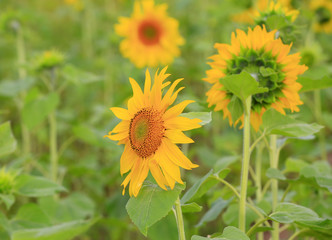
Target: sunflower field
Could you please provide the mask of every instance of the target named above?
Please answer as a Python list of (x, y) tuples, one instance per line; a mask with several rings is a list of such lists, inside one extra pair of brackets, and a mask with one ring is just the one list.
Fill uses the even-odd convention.
[(0, 240), (277, 240), (332, 240), (332, 0), (115, 0), (0, 0)]

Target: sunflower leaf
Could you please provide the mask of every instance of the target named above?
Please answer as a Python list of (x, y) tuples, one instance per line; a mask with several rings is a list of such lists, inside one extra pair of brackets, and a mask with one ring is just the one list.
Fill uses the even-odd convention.
[(243, 71), (239, 74), (234, 74), (220, 79), (221, 84), (223, 84), (226, 89), (241, 99), (242, 102), (245, 103), (245, 100), (250, 96), (259, 93), (267, 92), (268, 88), (259, 87), (259, 84), (252, 75), (245, 71)]
[(130, 198), (126, 206), (127, 211), (131, 219), (141, 232), (143, 234), (147, 237), (148, 228), (167, 215), (171, 210), (174, 204), (180, 193), (186, 186), (177, 184), (173, 190), (166, 191), (162, 189), (157, 185), (150, 182), (145, 182), (142, 187), (138, 196)]
[(298, 81), (302, 86), (302, 87), (299, 92), (305, 92), (332, 87), (332, 78), (328, 76), (330, 75), (329, 71), (326, 66), (318, 66), (320, 67), (315, 67), (311, 68), (303, 74), (303, 75), (299, 77)]
[(263, 122), (261, 128), (265, 131), (267, 135), (272, 134), (276, 134), (288, 137), (303, 137), (312, 135), (320, 131), (324, 127), (320, 125), (315, 123), (310, 124), (300, 121), (294, 119), (289, 116), (280, 113), (273, 109), (269, 109), (264, 113), (262, 118)]

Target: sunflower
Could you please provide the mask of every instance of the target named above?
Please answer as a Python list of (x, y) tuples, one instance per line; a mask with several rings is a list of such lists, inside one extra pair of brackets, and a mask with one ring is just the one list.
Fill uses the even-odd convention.
[(276, 31), (267, 32), (265, 27), (256, 26), (253, 30), (249, 27), (248, 34), (241, 30), (236, 30), (236, 35), (232, 32), (231, 45), (215, 43), (215, 47), (218, 51), (218, 54), (210, 57), (213, 61), (208, 64), (213, 68), (207, 71), (207, 76), (204, 80), (214, 85), (207, 93), (209, 106), (215, 105), (215, 111), (223, 110), (224, 118), (229, 118), (230, 125), (236, 126), (239, 121), (243, 121), (243, 116), (238, 119), (232, 119), (231, 113), (227, 107), (233, 96), (233, 94), (227, 91), (219, 81), (222, 78), (228, 75), (237, 74), (246, 71), (257, 78), (260, 87), (265, 87), (269, 89), (268, 92), (256, 94), (252, 96), (251, 118), (251, 123), (256, 132), (262, 122), (262, 115), (270, 106), (285, 115), (284, 109), (289, 109), (292, 111), (299, 111), (298, 105), (302, 104), (298, 92), (302, 86), (296, 81), (298, 75), (303, 73), (308, 68), (304, 65), (299, 65), (301, 57), (299, 53), (288, 55), (292, 45), (287, 45), (283, 44), (280, 38), (275, 39), (275, 35)]
[[(240, 13), (236, 14), (232, 16), (232, 20), (236, 22), (253, 24), (254, 22), (254, 17), (255, 15), (256, 17), (259, 12), (266, 12), (269, 8), (271, 11), (271, 5), (274, 4), (273, 7), (276, 8), (286, 10), (287, 13), (292, 15), (295, 13), (292, 13), (294, 12), (287, 10), (291, 8), (291, 0), (278, 0), (276, 5), (272, 0), (270, 0), (270, 7), (269, 4), (269, 0), (258, 0), (253, 4), (250, 5), (255, 5), (250, 7), (246, 10)], [(296, 18), (297, 14), (295, 17)]]
[(311, 1), (310, 8), (314, 11), (316, 19), (316, 21), (314, 27), (315, 31), (320, 32), (331, 33), (332, 31), (332, 2), (327, 0), (314, 0), (316, 1)]
[(294, 22), (297, 17), (299, 13), (299, 11), (297, 10), (291, 10), (285, 5), (284, 5), (279, 1), (276, 3), (272, 1), (271, 1), (268, 8), (266, 8), (256, 11), (255, 15), (255, 19), (254, 17), (256, 23), (260, 24), (260, 22), (265, 22), (268, 17), (275, 16), (280, 16), (284, 17), (290, 22)]
[(167, 66), (158, 73), (157, 71), (154, 78), (154, 83), (151, 89), (151, 78), (148, 69), (146, 74), (144, 93), (135, 80), (130, 77), (130, 82), (133, 89), (133, 97), (128, 100), (128, 110), (116, 107), (110, 108), (118, 118), (122, 120), (109, 134), (105, 136), (112, 140), (119, 141), (119, 144), (124, 144), (125, 148), (120, 160), (120, 171), (122, 176), (125, 173), (129, 172), (122, 184), (124, 186), (123, 195), (129, 182), (129, 194), (136, 196), (139, 192), (143, 182), (150, 171), (159, 186), (167, 191), (167, 186), (173, 189), (176, 182), (183, 183), (181, 179), (179, 167), (190, 170), (198, 166), (190, 161), (179, 149), (176, 144), (192, 143), (194, 141), (181, 132), (201, 127), (200, 123), (201, 119), (189, 119), (180, 115), (186, 106), (195, 101), (186, 100), (168, 109), (176, 99), (178, 94), (184, 87), (174, 91), (179, 82), (184, 79), (177, 79), (170, 87), (166, 93), (162, 97), (162, 91), (170, 82), (162, 83), (170, 74), (165, 74)]
[(125, 38), (120, 45), (120, 50), (123, 55), (131, 60), (139, 68), (146, 66), (153, 67), (160, 65), (165, 65), (170, 64), (173, 60), (173, 58), (180, 55), (179, 46), (183, 44), (184, 40), (180, 35), (178, 31), (178, 21), (168, 16), (166, 11), (167, 9), (167, 4), (155, 5), (153, 0), (143, 0), (142, 2), (136, 1), (134, 5), (134, 11), (131, 18), (119, 17), (119, 24), (115, 24), (115, 30), (117, 34)]

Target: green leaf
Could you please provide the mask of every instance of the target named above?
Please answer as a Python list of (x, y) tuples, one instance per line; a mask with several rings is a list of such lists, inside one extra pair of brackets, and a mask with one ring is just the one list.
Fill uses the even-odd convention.
[(8, 211), (14, 203), (15, 202), (15, 198), (12, 194), (6, 195), (8, 194), (4, 195), (6, 194), (0, 194), (0, 199), (5, 205)]
[(281, 180), (286, 180), (286, 178), (282, 173), (280, 170), (273, 168), (269, 168), (266, 172), (266, 176), (269, 178)]
[(264, 113), (262, 118), (263, 122), (261, 128), (265, 130), (267, 135), (272, 134), (282, 135), (288, 137), (303, 137), (312, 135), (320, 131), (324, 127), (315, 123), (309, 124), (296, 120), (286, 115), (280, 113), (273, 109), (269, 109)]
[(192, 212), (200, 212), (202, 210), (202, 206), (201, 206), (194, 202), (191, 203), (187, 204), (185, 204), (181, 205), (182, 211), (183, 213)]
[(0, 125), (0, 157), (11, 153), (14, 151), (15, 151), (17, 143), (12, 133), (11, 129), (10, 122), (6, 122)]
[(94, 218), (89, 220), (81, 220), (68, 222), (53, 226), (49, 227), (33, 229), (25, 229), (12, 232), (12, 240), (60, 240), (58, 239), (65, 240), (70, 240), (88, 230), (98, 219)]
[(218, 198), (212, 205), (210, 209), (205, 213), (199, 222), (195, 227), (199, 227), (208, 222), (215, 220), (220, 214), (229, 204), (233, 199), (234, 198), (228, 199), (230, 200), (225, 200), (221, 198)]
[(332, 78), (328, 76), (330, 73), (326, 66), (316, 66), (318, 67), (313, 67), (309, 69), (301, 76), (299, 76), (298, 81), (302, 86), (302, 87), (299, 92), (305, 92), (332, 87)]
[(312, 229), (319, 230), (332, 229), (332, 219), (320, 218), (317, 213), (310, 209), (303, 206), (298, 205), (291, 203), (280, 203), (277, 207), (274, 213), (269, 216), (269, 218), (280, 223), (284, 223), (287, 224), (292, 223), (296, 223), (300, 225), (305, 226)]
[(303, 160), (291, 158), (288, 158), (286, 161), (285, 165), (286, 167), (286, 171), (289, 172), (299, 172), (305, 167), (309, 165), (309, 164), (303, 161)]
[(250, 240), (248, 236), (239, 229), (235, 227), (231, 226), (227, 226), (223, 231), (222, 237), (228, 240)]
[(40, 177), (28, 175), (21, 175), (16, 179), (15, 183), (15, 187), (14, 187), (17, 193), (17, 194), (32, 197), (36, 197), (47, 196), (52, 195), (57, 193), (58, 192), (65, 191), (67, 190), (63, 187), (43, 177)]
[(20, 93), (27, 90), (34, 84), (35, 80), (34, 78), (25, 78), (27, 79), (19, 80), (15, 80), (17, 81), (11, 80), (1, 81), (0, 84), (0, 96), (10, 97), (14, 97), (18, 95)]
[(20, 208), (12, 221), (17, 222), (26, 222), (31, 224), (32, 223), (36, 224), (36, 226), (41, 227), (45, 227), (51, 224), (50, 220), (43, 210), (37, 204), (33, 203), (28, 203), (20, 207)]
[(184, 204), (191, 200), (193, 200), (196, 196), (198, 191), (203, 184), (208, 178), (210, 176), (213, 174), (213, 171), (212, 168), (209, 172), (198, 181), (187, 191), (186, 192), (181, 199), (181, 204)]
[(126, 206), (127, 211), (131, 219), (134, 223), (145, 236), (147, 236), (148, 228), (165, 216), (170, 212), (174, 204), (180, 193), (185, 187), (184, 185), (179, 185), (177, 184), (173, 190), (165, 191), (155, 184), (149, 182), (143, 184), (139, 194), (136, 198), (134, 197), (130, 198)]
[(240, 99), (234, 96), (233, 96), (231, 100), (227, 106), (227, 108), (230, 112), (232, 117), (232, 119), (236, 119), (240, 118), (243, 114), (244, 112), (243, 105)]
[(71, 65), (66, 65), (62, 70), (63, 77), (67, 80), (72, 82), (75, 84), (86, 84), (100, 81), (103, 79), (101, 77), (96, 75), (89, 72), (84, 71), (75, 67)]
[(201, 124), (199, 125), (205, 125), (211, 122), (212, 118), (212, 112), (190, 112), (188, 113), (183, 113), (179, 115), (185, 117), (186, 117), (190, 119), (194, 119), (197, 118), (203, 121), (199, 123)]
[(22, 116), (24, 122), (29, 129), (31, 129), (42, 123), (51, 112), (55, 110), (59, 103), (59, 98), (58, 94), (54, 93), (50, 93), (50, 94), (41, 98), (36, 99), (29, 102), (23, 107)]
[(252, 95), (259, 93), (267, 92), (269, 88), (265, 88), (259, 87), (259, 83), (248, 73), (244, 71), (243, 70), (240, 74), (236, 74), (224, 77), (225, 78), (220, 79), (220, 81), (228, 91), (232, 92), (235, 95), (242, 100), (243, 104), (247, 98)]

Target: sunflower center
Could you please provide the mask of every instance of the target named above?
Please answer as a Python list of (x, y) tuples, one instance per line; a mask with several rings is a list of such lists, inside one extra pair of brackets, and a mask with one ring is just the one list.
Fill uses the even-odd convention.
[(157, 111), (151, 108), (143, 108), (135, 114), (135, 116), (131, 119), (129, 133), (129, 138), (131, 147), (140, 157), (144, 158), (148, 157), (153, 154), (154, 154), (161, 144), (163, 136), (165, 131), (164, 124), (161, 114)]
[(322, 24), (324, 24), (330, 21), (331, 19), (331, 14), (329, 10), (324, 7), (318, 7), (320, 8), (316, 9), (315, 13), (319, 23)]
[(153, 45), (159, 43), (161, 37), (161, 33), (162, 33), (160, 25), (155, 21), (151, 20), (143, 20), (145, 21), (141, 22), (138, 28), (138, 36), (141, 41), (146, 45)]
[[(263, 49), (259, 50), (247, 49), (242, 49), (240, 54), (227, 62), (226, 75), (233, 74), (239, 74), (244, 70), (253, 75), (255, 75), (260, 87), (265, 87), (269, 89), (268, 92), (256, 94), (252, 96), (252, 111), (260, 112), (263, 107), (266, 108), (276, 101), (278, 98), (283, 96), (282, 90), (284, 86), (283, 79), (284, 81), (285, 76), (282, 71), (282, 66), (276, 62), (276, 56), (272, 56), (271, 52), (267, 52)], [(232, 93), (228, 93), (228, 97), (232, 97)]]

